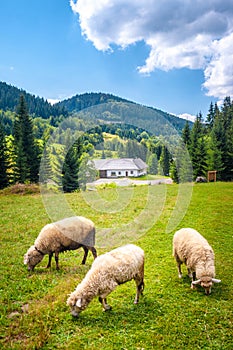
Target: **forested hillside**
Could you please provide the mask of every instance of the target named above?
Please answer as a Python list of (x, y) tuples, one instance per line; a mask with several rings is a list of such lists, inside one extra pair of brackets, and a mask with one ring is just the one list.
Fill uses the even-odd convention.
[(99, 93), (86, 93), (82, 94), (78, 94), (70, 98), (69, 98), (57, 103), (56, 105), (66, 109), (67, 111), (72, 112), (78, 112), (86, 108), (105, 103), (112, 102), (131, 102), (116, 96), (115, 96), (111, 94)]
[[(136, 125), (140, 125), (146, 129), (151, 129), (151, 123), (154, 127), (153, 133), (158, 136), (165, 131), (168, 122), (177, 130), (181, 132), (185, 124), (185, 120), (154, 108), (150, 108), (135, 103), (111, 94), (101, 93), (86, 93), (77, 95), (53, 105), (51, 105), (48, 101), (30, 94), (23, 90), (0, 81), (0, 117), (3, 123), (6, 134), (9, 135), (13, 133), (13, 122), (21, 94), (24, 96), (28, 112), (34, 120), (37, 138), (41, 137), (47, 125), (56, 126), (62, 121), (70, 115), (79, 119), (83, 119), (86, 123), (88, 119), (93, 125), (96, 121), (109, 122), (118, 122)], [(93, 108), (97, 109), (93, 114)], [(80, 111), (86, 111), (83, 113)], [(91, 112), (89, 113), (89, 108)]]
[[(185, 124), (185, 120), (152, 107), (147, 107), (119, 97), (110, 94), (98, 93), (84, 93), (86, 94), (76, 95), (70, 98), (57, 103), (56, 105), (64, 108), (73, 115), (78, 113), (80, 118), (86, 119), (88, 115), (88, 108), (90, 108), (91, 114), (89, 115), (91, 119), (96, 118), (96, 120), (111, 122), (115, 121), (136, 125), (141, 124), (145, 128), (151, 129), (151, 123), (155, 124), (158, 119), (162, 119), (165, 121), (153, 129), (156, 135), (158, 135), (162, 132), (161, 128), (163, 124), (169, 123), (177, 129), (175, 130), (181, 131)], [(79, 112), (86, 110), (84, 114)], [(96, 107), (95, 111), (93, 107)]]
[(29, 114), (33, 116), (41, 117), (47, 120), (51, 116), (57, 117), (61, 115), (65, 116), (69, 115), (68, 114), (67, 110), (61, 106), (57, 105), (52, 106), (48, 101), (43, 98), (30, 94), (23, 90), (5, 83), (6, 82), (0, 82), (0, 110), (5, 111), (9, 111), (16, 112), (16, 109), (19, 103), (20, 96), (23, 95), (25, 99), (27, 106)]

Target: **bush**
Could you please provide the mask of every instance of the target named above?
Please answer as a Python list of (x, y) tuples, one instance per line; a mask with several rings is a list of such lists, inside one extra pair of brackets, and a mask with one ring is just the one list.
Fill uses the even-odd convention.
[(10, 186), (2, 190), (1, 193), (8, 195), (13, 194), (19, 194), (23, 195), (34, 194), (40, 193), (40, 189), (39, 185), (34, 183), (32, 184), (27, 184), (17, 183), (17, 184)]

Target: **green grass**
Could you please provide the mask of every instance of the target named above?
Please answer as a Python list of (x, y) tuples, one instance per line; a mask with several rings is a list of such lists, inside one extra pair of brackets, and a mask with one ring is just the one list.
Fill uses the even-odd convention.
[[(216, 258), (216, 277), (221, 279), (222, 283), (214, 285), (211, 296), (206, 296), (201, 288), (190, 290), (190, 281), (186, 274), (182, 281), (178, 279), (176, 265), (172, 255), (172, 237), (174, 232), (168, 234), (164, 233), (172, 209), (176, 200), (178, 185), (165, 186), (156, 186), (155, 195), (166, 195), (164, 207), (156, 214), (158, 218), (155, 225), (135, 242), (145, 250), (146, 259), (145, 268), (145, 292), (138, 305), (133, 304), (135, 289), (133, 281), (120, 286), (109, 296), (108, 301), (114, 308), (109, 312), (103, 312), (97, 299), (93, 300), (85, 311), (80, 315), (79, 319), (73, 319), (66, 305), (67, 296), (83, 278), (94, 259), (89, 254), (86, 266), (80, 266), (83, 251), (68, 252), (60, 256), (61, 271), (56, 271), (54, 260), (51, 270), (45, 270), (48, 256), (36, 267), (35, 272), (29, 275), (23, 263), (23, 256), (36, 237), (43, 226), (50, 221), (43, 206), (40, 195), (0, 195), (0, 252), (0, 349), (86, 349), (98, 350), (121, 349), (129, 350), (146, 349), (225, 349), (232, 350), (233, 318), (233, 281), (232, 274), (233, 254), (232, 209), (233, 183), (211, 183), (194, 185), (191, 203), (179, 227), (193, 227), (205, 236), (214, 249)], [(98, 199), (94, 198), (97, 202), (92, 208), (80, 192), (65, 196), (77, 215), (83, 215), (92, 219), (98, 227), (112, 227), (120, 222), (129, 223), (146, 206), (147, 186), (133, 188), (129, 203), (124, 205), (123, 210), (112, 212), (97, 211)], [(123, 194), (112, 188), (98, 191), (99, 197), (106, 201), (115, 201)], [(98, 248), (99, 254), (107, 250)]]

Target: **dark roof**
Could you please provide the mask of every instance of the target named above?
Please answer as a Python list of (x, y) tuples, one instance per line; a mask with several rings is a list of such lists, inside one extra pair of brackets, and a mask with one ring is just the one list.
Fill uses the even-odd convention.
[(124, 158), (116, 159), (118, 158), (114, 158), (110, 159), (99, 159), (93, 160), (94, 163), (97, 170), (140, 170), (144, 169), (148, 167), (147, 165), (142, 159), (138, 158), (132, 159), (134, 158)]

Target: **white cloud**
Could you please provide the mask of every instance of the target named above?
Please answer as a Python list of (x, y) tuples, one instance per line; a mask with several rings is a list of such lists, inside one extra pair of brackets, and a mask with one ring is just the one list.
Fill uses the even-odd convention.
[(179, 118), (186, 119), (186, 120), (194, 122), (196, 118), (196, 116), (186, 113), (178, 115), (177, 115)]
[(221, 99), (224, 99), (224, 97), (233, 95), (233, 32), (231, 34), (214, 43), (215, 47), (214, 54), (211, 61), (204, 71), (205, 77), (205, 82), (203, 85), (207, 90), (209, 96), (214, 96)]
[(92, 42), (97, 50), (113, 50), (113, 45), (117, 45), (123, 48), (139, 41), (144, 41), (150, 48), (150, 53), (143, 66), (137, 68), (140, 73), (149, 74), (156, 69), (161, 69), (166, 71), (175, 68), (203, 69), (206, 82), (202, 85), (209, 95), (221, 98), (227, 95), (233, 95), (233, 44), (233, 4), (232, 0), (159, 0), (70, 0), (71, 9), (79, 15), (79, 20), (83, 35)]
[(61, 101), (58, 99), (47, 99), (48, 102), (52, 105), (56, 104), (57, 103)]

